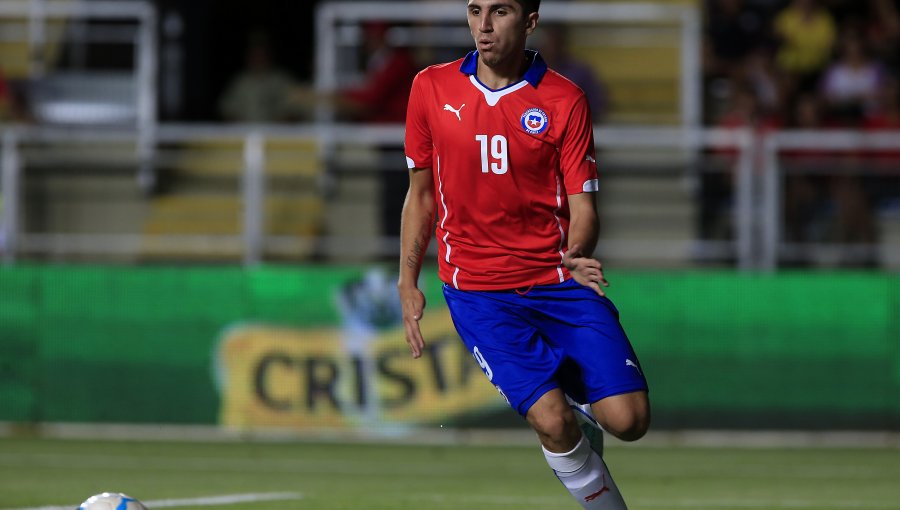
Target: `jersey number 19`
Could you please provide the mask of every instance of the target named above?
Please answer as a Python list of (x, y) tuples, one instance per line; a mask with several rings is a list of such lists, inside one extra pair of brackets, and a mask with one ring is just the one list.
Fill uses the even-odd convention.
[[(480, 143), (481, 161), (481, 169), (482, 173), (486, 173), (491, 172), (498, 175), (505, 174), (508, 170), (508, 143), (506, 137), (502, 135), (495, 135), (489, 138), (486, 134), (479, 134), (474, 137)], [(491, 160), (489, 160), (488, 149), (490, 145), (490, 154)]]

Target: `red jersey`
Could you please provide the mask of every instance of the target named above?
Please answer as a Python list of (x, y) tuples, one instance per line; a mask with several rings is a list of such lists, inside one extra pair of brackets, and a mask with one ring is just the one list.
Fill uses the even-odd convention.
[(570, 218), (567, 195), (597, 191), (598, 184), (591, 118), (585, 95), (577, 86), (548, 68), (537, 52), (527, 51), (530, 64), (522, 80), (499, 90), (491, 90), (476, 79), (478, 53), (473, 51), (460, 61), (430, 67), (420, 72), (413, 83), (407, 112), (405, 150), (409, 168), (430, 168), (434, 176), (440, 279), (462, 290), (500, 290), (559, 283), (571, 277), (562, 264)]

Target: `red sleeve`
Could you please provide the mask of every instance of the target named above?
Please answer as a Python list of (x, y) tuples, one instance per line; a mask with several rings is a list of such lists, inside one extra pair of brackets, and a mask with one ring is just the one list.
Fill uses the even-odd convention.
[(598, 180), (592, 123), (588, 105), (584, 95), (580, 94), (572, 105), (566, 127), (560, 147), (560, 165), (567, 194), (576, 194), (584, 192), (597, 191), (598, 187)]
[(405, 142), (405, 151), (408, 168), (432, 168), (432, 159), (433, 147), (431, 130), (428, 122), (426, 106), (427, 102), (425, 96), (427, 92), (426, 84), (428, 79), (423, 77), (423, 73), (419, 73), (414, 80), (410, 94), (407, 108)]

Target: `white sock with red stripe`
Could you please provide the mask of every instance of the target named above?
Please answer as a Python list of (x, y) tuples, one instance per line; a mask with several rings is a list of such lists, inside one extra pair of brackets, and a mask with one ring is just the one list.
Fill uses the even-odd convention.
[(592, 449), (588, 440), (583, 436), (574, 449), (566, 453), (553, 453), (542, 447), (546, 459), (549, 465), (563, 484), (584, 509), (593, 510), (627, 510), (627, 507), (602, 458)]

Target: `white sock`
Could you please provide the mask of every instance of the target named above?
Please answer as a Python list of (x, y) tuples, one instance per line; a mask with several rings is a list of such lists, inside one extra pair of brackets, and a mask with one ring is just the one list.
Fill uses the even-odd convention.
[(602, 427), (595, 418), (590, 404), (580, 404), (566, 394), (565, 397), (570, 407), (575, 415), (580, 428), (588, 440), (592, 449), (602, 458), (604, 449), (604, 432)]
[(553, 453), (542, 447), (546, 459), (549, 465), (563, 484), (584, 509), (593, 510), (627, 510), (627, 507), (602, 458), (591, 448), (588, 440), (583, 435), (581, 439), (572, 451), (565, 453)]

